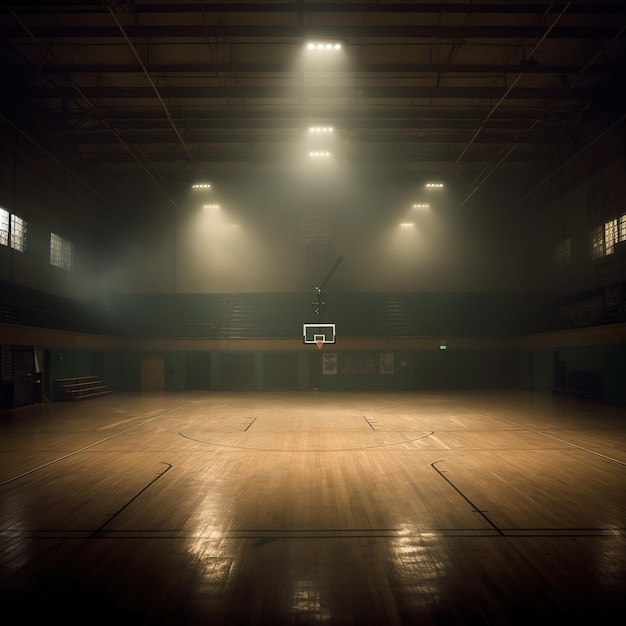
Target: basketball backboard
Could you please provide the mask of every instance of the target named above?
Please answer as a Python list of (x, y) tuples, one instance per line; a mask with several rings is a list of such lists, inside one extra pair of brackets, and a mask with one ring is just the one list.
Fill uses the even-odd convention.
[(323, 324), (305, 323), (303, 326), (303, 339), (305, 344), (316, 344), (319, 349), (326, 343), (335, 343), (336, 336), (335, 333), (335, 324)]

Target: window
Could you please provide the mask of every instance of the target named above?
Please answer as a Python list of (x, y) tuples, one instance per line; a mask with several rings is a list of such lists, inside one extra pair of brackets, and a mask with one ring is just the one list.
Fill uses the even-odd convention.
[(11, 248), (19, 251), (24, 252), (26, 248), (26, 242), (27, 224), (23, 219), (12, 213), (11, 218)]
[(593, 231), (591, 236), (592, 256), (593, 259), (597, 259), (604, 256), (604, 232), (602, 224), (601, 226), (595, 227)]
[(9, 239), (9, 212), (1, 207), (0, 209), (0, 245), (7, 246)]
[(11, 248), (24, 253), (26, 246), (26, 241), (27, 225), (25, 220), (3, 208), (0, 208), (0, 245), (7, 246), (10, 244)]
[(51, 233), (50, 242), (50, 264), (65, 270), (71, 270), (73, 263), (73, 248), (72, 243), (53, 233)]
[(592, 249), (592, 258), (597, 259), (614, 253), (616, 244), (622, 242), (626, 241), (626, 212), (618, 217), (607, 221), (593, 230), (591, 239)]
[(571, 260), (571, 240), (569, 237), (557, 243), (555, 253), (557, 265), (564, 266), (569, 264)]
[(604, 224), (605, 255), (612, 254), (614, 251), (614, 246), (618, 239), (618, 219), (612, 219)]

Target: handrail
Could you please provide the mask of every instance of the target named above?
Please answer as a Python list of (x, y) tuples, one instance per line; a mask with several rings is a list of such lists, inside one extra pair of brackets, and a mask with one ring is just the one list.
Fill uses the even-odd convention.
[(234, 294), (231, 293), (226, 295), (225, 299), (219, 314), (213, 326), (215, 329), (219, 328), (221, 321), (227, 307), (230, 302), (231, 299)]
[[(617, 324), (626, 322), (626, 300), (609, 305), (605, 305), (599, 308), (589, 307), (582, 307), (579, 311), (562, 313), (542, 318), (535, 323), (535, 332), (552, 332), (582, 328), (602, 326), (609, 324)], [(591, 313), (586, 317), (584, 313)]]

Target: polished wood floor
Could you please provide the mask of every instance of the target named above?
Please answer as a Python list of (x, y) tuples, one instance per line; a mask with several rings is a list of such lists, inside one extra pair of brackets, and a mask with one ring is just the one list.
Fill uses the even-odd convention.
[(123, 394), (74, 403), (49, 403), (0, 412), (0, 576), (3, 623), (23, 623), (37, 615), (66, 624), (268, 626), (319, 624), (361, 626), (548, 623), (600, 623), (626, 608), (626, 409), (540, 393), (510, 392), (426, 393), (199, 393)]

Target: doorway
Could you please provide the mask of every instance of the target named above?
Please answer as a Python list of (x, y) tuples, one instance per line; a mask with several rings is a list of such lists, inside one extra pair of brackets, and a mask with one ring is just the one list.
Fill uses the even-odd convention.
[(159, 391), (164, 391), (165, 385), (165, 360), (163, 355), (147, 355), (142, 357), (141, 364), (141, 390), (150, 392)]

